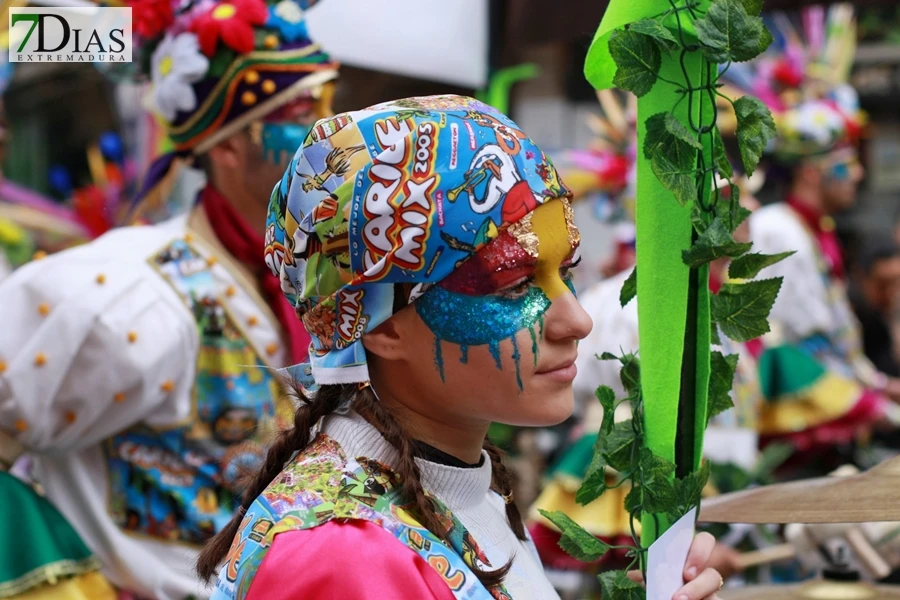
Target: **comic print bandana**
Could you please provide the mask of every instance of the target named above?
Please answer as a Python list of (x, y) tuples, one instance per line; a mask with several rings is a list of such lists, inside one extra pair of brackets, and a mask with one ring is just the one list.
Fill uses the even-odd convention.
[(504, 230), (550, 199), (571, 196), (547, 157), (509, 118), (475, 99), (457, 96), (430, 96), (393, 101), (319, 121), (299, 149), (271, 197), (266, 235), (265, 259), (311, 336), (310, 363), (292, 369), (292, 376), (310, 390), (318, 385), (367, 382), (369, 378), (361, 337), (421, 295)]

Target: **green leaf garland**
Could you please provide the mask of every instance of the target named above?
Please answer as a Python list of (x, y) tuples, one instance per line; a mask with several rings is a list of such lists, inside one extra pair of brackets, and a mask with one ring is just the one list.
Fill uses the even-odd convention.
[(768, 333), (769, 327), (767, 319), (782, 284), (782, 278), (777, 278), (749, 282), (741, 284), (725, 284), (711, 300), (711, 315), (713, 320), (718, 323), (725, 335), (737, 342), (746, 342)]
[(620, 89), (630, 91), (639, 97), (649, 92), (657, 80), (657, 76), (661, 63), (661, 58), (659, 48), (648, 36), (628, 30), (614, 32), (610, 39), (609, 46), (610, 53), (618, 66), (613, 82)]
[(734, 102), (734, 108), (737, 119), (737, 128), (736, 135), (739, 145), (742, 163), (748, 176), (753, 174), (767, 145), (777, 134), (775, 124), (771, 114), (762, 102), (756, 98), (745, 95)]
[(704, 18), (697, 19), (694, 24), (705, 56), (711, 61), (717, 63), (740, 62), (751, 60), (763, 52), (772, 43), (772, 38), (760, 17), (750, 15), (742, 2), (738, 0), (714, 0)]
[(549, 520), (561, 530), (561, 537), (558, 545), (576, 559), (586, 562), (593, 562), (604, 556), (609, 551), (610, 546), (595, 537), (561, 511), (548, 511), (539, 509), (539, 513)]
[(773, 265), (795, 254), (795, 250), (772, 255), (768, 255), (759, 253), (746, 254), (735, 259), (729, 266), (729, 277), (736, 279), (751, 279), (756, 277), (762, 269)]

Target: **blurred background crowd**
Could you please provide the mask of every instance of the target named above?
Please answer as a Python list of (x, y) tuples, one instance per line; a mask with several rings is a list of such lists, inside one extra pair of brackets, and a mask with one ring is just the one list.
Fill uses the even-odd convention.
[[(773, 315), (773, 332), (760, 340), (725, 350), (740, 356), (732, 400), (736, 406), (713, 419), (706, 446), (714, 471), (708, 494), (712, 496), (764, 484), (868, 469), (897, 454), (900, 392), (900, 61), (900, 7), (890, 1), (808, 8), (782, 0), (764, 3), (776, 43), (757, 65), (734, 65), (725, 82), (738, 93), (759, 95), (776, 115), (780, 140), (754, 175), (738, 178), (742, 204), (754, 214), (737, 234), (763, 252), (798, 251), (776, 268), (788, 278)], [(589, 466), (603, 412), (593, 393), (604, 384), (624, 395), (618, 363), (594, 358), (604, 351), (637, 352), (637, 307), (619, 305), (619, 291), (635, 263), (635, 102), (625, 92), (595, 92), (582, 76), (585, 53), (603, 13), (604, 2), (571, 1), (552, 5), (534, 0), (390, 0), (391, 10), (363, 0), (324, 0), (320, 3), (285, 0), (307, 15), (304, 33), (340, 64), (339, 78), (326, 94), (335, 114), (402, 97), (444, 94), (475, 96), (509, 114), (550, 157), (573, 192), (576, 221), (582, 233), (582, 260), (574, 284), (596, 327), (582, 346), (576, 390), (577, 414), (558, 427), (536, 431), (496, 426), (490, 434), (507, 452), (516, 476), (516, 501), (562, 597), (581, 598), (597, 593), (594, 573), (623, 565), (624, 553), (614, 553), (595, 564), (578, 563), (557, 547), (558, 534), (536, 509), (561, 510), (610, 543), (627, 543), (632, 533), (623, 505), (628, 489), (612, 490), (588, 506), (579, 506), (574, 496)], [(0, 280), (27, 263), (92, 240), (124, 224), (161, 222), (191, 211), (210, 171), (199, 160), (161, 178), (166, 192), (145, 194), (156, 159), (180, 147), (167, 135), (166, 118), (149, 99), (154, 84), (139, 64), (120, 66), (12, 63), (1, 57), (2, 116), (0, 123)], [(720, 541), (718, 569), (730, 576), (728, 586), (797, 582), (829, 572), (852, 573), (867, 581), (900, 582), (900, 524), (868, 522), (847, 526), (710, 525)], [(51, 569), (23, 584), (22, 573), (0, 564), (0, 597), (31, 594), (59, 580)], [(28, 453), (12, 461), (11, 472), (41, 493)], [(153, 26), (152, 0), (134, 0), (135, 31)], [(713, 265), (710, 284), (717, 288), (729, 280), (728, 264)], [(719, 106), (727, 149), (737, 152), (728, 130), (729, 106)], [(0, 27), (7, 28), (9, 7), (26, 6), (25, 0), (4, 0)], [(15, 511), (3, 503), (0, 516), (11, 520)], [(13, 553), (9, 539), (0, 557)]]

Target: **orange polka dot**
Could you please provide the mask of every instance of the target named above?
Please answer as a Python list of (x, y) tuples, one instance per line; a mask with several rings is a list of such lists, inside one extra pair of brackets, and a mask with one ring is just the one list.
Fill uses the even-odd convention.
[(43, 251), (44, 250), (40, 250), (35, 252), (32, 256), (32, 260), (36, 261), (44, 258), (48, 255), (47, 252)]
[(258, 72), (254, 70), (250, 70), (245, 73), (244, 80), (248, 85), (255, 85), (259, 81), (260, 77)]
[(278, 345), (275, 343), (271, 343), (267, 346), (266, 351), (269, 356), (272, 356), (277, 353), (278, 349)]
[(74, 423), (76, 420), (76, 414), (72, 411), (68, 411), (65, 416), (67, 422), (70, 424)]
[(125, 393), (121, 392), (115, 394), (113, 398), (115, 402), (120, 403), (124, 401), (126, 397)]
[(161, 386), (162, 391), (169, 393), (173, 391), (175, 386), (174, 382), (171, 380), (166, 380)]
[(211, 256), (206, 259), (206, 263), (208, 267), (210, 267), (214, 266), (217, 262), (217, 258), (215, 256)]
[(106, 278), (104, 274), (98, 274), (96, 278), (96, 283), (100, 285), (104, 284), (106, 280)]
[(8, 367), (6, 362), (1, 360), (0, 361), (0, 374), (4, 373), (7, 369)]
[(279, 43), (278, 39), (275, 35), (269, 34), (264, 39), (264, 46), (269, 49), (274, 49), (278, 47)]
[(233, 297), (236, 293), (236, 288), (233, 286), (228, 286), (225, 291), (226, 296), (229, 297)]
[(24, 432), (28, 430), (29, 428), (27, 422), (21, 419), (20, 419), (15, 422), (15, 426), (16, 430), (20, 432)]
[(265, 80), (262, 84), (261, 88), (262, 88), (263, 92), (270, 95), (276, 91), (277, 87), (274, 81), (270, 80)]
[(45, 303), (41, 303), (38, 307), (38, 311), (41, 316), (46, 316), (50, 313), (50, 308), (49, 304)]
[(243, 93), (241, 97), (241, 102), (245, 105), (249, 106), (255, 104), (257, 100), (256, 94), (248, 90)]
[(138, 334), (134, 331), (130, 331), (127, 335), (127, 340), (128, 338), (129, 343), (134, 343), (136, 342), (138, 338)]
[(41, 367), (45, 365), (47, 361), (47, 356), (43, 353), (38, 353), (35, 357), (35, 358), (34, 362), (36, 366)]
[(192, 242), (194, 238), (192, 234), (190, 233), (186, 233), (183, 238), (186, 243), (190, 243)]
[(248, 327), (249, 326), (255, 326), (259, 323), (258, 317), (254, 316), (250, 316), (247, 320)]

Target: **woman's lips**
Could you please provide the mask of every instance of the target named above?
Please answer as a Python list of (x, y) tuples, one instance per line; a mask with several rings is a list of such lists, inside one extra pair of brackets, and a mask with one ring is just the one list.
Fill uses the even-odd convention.
[(544, 377), (560, 383), (568, 384), (573, 382), (577, 374), (577, 367), (574, 361), (572, 361), (548, 370), (539, 371), (534, 374), (537, 376)]

